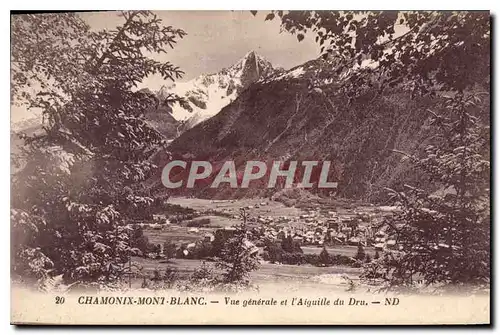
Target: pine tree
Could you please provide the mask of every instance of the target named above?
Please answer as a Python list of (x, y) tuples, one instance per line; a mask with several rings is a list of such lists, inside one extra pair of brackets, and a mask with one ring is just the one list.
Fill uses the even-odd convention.
[(168, 62), (158, 62), (146, 54), (164, 53), (185, 35), (184, 31), (164, 26), (156, 14), (146, 11), (120, 12), (124, 22), (113, 30), (92, 31), (79, 15), (70, 13), (16, 15), (12, 17), (12, 61), (11, 92), (14, 103), (41, 110), (43, 117), (43, 134), (23, 137), (25, 143), (21, 155), (13, 160), (16, 172), (12, 179), (11, 215), (13, 244), (13, 273), (42, 276), (63, 274), (66, 281), (105, 284), (118, 281), (126, 270), (128, 257), (133, 252), (129, 244), (129, 229), (125, 223), (129, 213), (151, 205), (154, 199), (139, 187), (140, 182), (152, 175), (156, 167), (148, 159), (153, 152), (166, 145), (165, 139), (144, 121), (144, 112), (159, 102), (151, 95), (134, 89), (146, 76), (157, 73), (165, 79), (177, 79), (183, 72)]
[(357, 252), (355, 256), (356, 259), (361, 261), (365, 259), (366, 255), (365, 251), (362, 245), (358, 245)]
[(282, 241), (281, 245), (283, 250), (286, 252), (293, 253), (294, 251), (294, 242), (290, 234), (288, 234)]
[(175, 257), (177, 250), (175, 243), (171, 242), (165, 242), (164, 245), (164, 249), (163, 247), (165, 258), (168, 260)]
[(323, 265), (330, 265), (331, 263), (330, 255), (329, 254), (326, 248), (327, 247), (323, 247), (323, 248), (319, 256), (319, 263)]
[(324, 243), (327, 244), (327, 245), (332, 243), (331, 233), (328, 229), (327, 232), (325, 234), (324, 239)]
[(241, 210), (241, 224), (237, 226), (233, 236), (226, 241), (221, 251), (216, 267), (223, 270), (223, 279), (225, 283), (234, 283), (246, 285), (248, 284), (248, 277), (251, 272), (257, 269), (259, 265), (259, 261), (255, 252), (254, 254), (248, 244), (247, 234), (248, 234), (246, 224), (248, 217), (247, 213), (243, 210)]
[(370, 263), (372, 260), (370, 254), (367, 253), (365, 259), (365, 263)]

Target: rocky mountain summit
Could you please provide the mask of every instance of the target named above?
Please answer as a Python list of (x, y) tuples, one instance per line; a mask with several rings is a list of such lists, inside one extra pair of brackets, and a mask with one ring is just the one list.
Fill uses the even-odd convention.
[(186, 130), (203, 121), (215, 115), (224, 107), (233, 101), (246, 89), (252, 84), (284, 70), (280, 69), (275, 69), (269, 61), (252, 51), (249, 51), (246, 55), (233, 65), (216, 73), (210, 74), (203, 74), (187, 82), (176, 82), (169, 86), (163, 86), (156, 94), (160, 99), (164, 98), (169, 94), (175, 94), (186, 99), (184, 103), (174, 103), (170, 108), (170, 112), (173, 118), (182, 123), (182, 130)]

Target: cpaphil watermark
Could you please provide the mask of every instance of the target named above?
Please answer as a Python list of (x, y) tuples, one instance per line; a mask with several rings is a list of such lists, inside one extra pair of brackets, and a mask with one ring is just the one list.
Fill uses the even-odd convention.
[(206, 161), (194, 161), (172, 160), (163, 169), (161, 179), (163, 184), (166, 188), (173, 189), (184, 187), (191, 188), (198, 186), (206, 186), (212, 188), (216, 188), (227, 185), (231, 188), (249, 188), (251, 184), (254, 186), (271, 188), (280, 187), (318, 188), (329, 189), (337, 188), (338, 183), (334, 181), (328, 181), (330, 175), (331, 161), (278, 161), (266, 162), (254, 160), (241, 164), (237, 167), (235, 161), (228, 161), (213, 163)]

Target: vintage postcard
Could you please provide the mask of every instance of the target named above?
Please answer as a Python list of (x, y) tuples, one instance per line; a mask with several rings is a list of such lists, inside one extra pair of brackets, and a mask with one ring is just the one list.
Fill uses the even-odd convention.
[(486, 11), (227, 11), (134, 11), (17, 13), (11, 16), (11, 322), (17, 325), (156, 325), (303, 324), (351, 325), (490, 324), (490, 49), (490, 13)]

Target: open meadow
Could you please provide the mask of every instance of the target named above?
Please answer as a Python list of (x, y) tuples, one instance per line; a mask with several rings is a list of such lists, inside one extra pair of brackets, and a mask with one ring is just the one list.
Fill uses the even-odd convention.
[[(345, 275), (356, 282), (362, 269), (344, 266), (326, 267), (319, 267), (308, 265), (296, 265), (274, 264), (263, 262), (258, 269), (250, 274), (250, 280), (253, 285), (261, 286), (271, 284), (280, 284), (275, 287), (283, 287), (289, 289), (294, 288), (298, 290), (310, 289), (319, 287), (345, 290), (347, 287), (346, 279), (341, 278)], [(163, 271), (168, 268), (175, 269), (181, 278), (190, 276), (195, 270), (201, 266), (204, 261), (200, 260), (182, 259), (173, 259), (166, 262), (155, 260), (135, 257), (131, 260), (141, 266), (143, 275), (150, 275), (155, 270)], [(132, 288), (141, 288), (142, 278), (141, 277), (132, 278)], [(215, 273), (219, 273), (213, 262), (204, 262), (207, 266), (213, 269)]]

